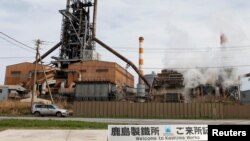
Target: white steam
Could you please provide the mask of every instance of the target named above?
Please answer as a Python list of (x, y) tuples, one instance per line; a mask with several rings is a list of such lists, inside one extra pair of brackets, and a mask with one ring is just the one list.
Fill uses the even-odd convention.
[[(234, 17), (231, 12), (223, 12), (225, 13), (218, 14), (212, 17), (209, 26), (211, 30), (208, 34), (211, 35), (210, 43), (204, 39), (204, 45), (200, 44), (196, 45), (196, 39), (190, 39), (195, 34), (193, 33), (186, 32), (175, 27), (168, 27), (172, 29), (168, 31), (169, 39), (168, 44), (168, 48), (174, 49), (174, 52), (169, 49), (167, 49), (165, 58), (164, 59), (165, 67), (171, 69), (176, 69), (184, 75), (184, 83), (186, 88), (193, 88), (202, 84), (204, 85), (209, 84), (215, 86), (220, 81), (223, 87), (227, 88), (226, 87), (238, 84), (238, 69), (229, 66), (236, 66), (244, 63), (246, 60), (238, 59), (236, 58), (245, 52), (240, 50), (242, 49), (237, 49), (237, 45), (245, 44), (247, 39), (246, 35), (244, 31), (244, 27), (239, 26), (239, 22), (243, 22), (241, 20)], [(227, 41), (224, 45), (220, 46), (220, 36), (222, 33), (226, 35)], [(211, 45), (213, 47), (205, 47)]]

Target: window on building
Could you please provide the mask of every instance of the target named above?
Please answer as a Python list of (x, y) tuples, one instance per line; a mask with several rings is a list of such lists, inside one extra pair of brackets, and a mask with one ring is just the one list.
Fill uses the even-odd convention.
[(110, 70), (106, 69), (96, 69), (96, 72), (100, 72), (98, 73), (103, 72), (108, 72)]
[(80, 70), (81, 73), (86, 73), (88, 71), (84, 70)]
[(2, 89), (0, 89), (0, 94), (2, 94)]
[(30, 78), (32, 78), (32, 71), (29, 71), (28, 76)]
[(21, 76), (21, 72), (19, 71), (12, 71), (11, 73), (11, 77), (20, 77)]

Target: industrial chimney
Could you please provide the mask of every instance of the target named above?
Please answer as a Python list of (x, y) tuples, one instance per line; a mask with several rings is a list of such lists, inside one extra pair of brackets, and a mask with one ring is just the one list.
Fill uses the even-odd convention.
[(224, 33), (221, 33), (220, 38), (220, 43), (221, 47), (225, 47), (226, 42), (227, 44), (227, 39)]
[[(144, 76), (143, 65), (144, 65), (143, 54), (144, 50), (143, 49), (144, 38), (143, 37), (139, 37), (139, 70), (142, 76), (143, 74)], [(145, 96), (145, 86), (142, 79), (139, 77), (137, 88), (137, 94), (139, 95), (136, 95), (140, 98), (138, 99), (140, 102), (144, 102), (144, 99), (143, 99)]]
[[(144, 49), (143, 50), (144, 38), (143, 37), (139, 37), (139, 70), (142, 75), (144, 75), (143, 67), (144, 63), (143, 57)], [(143, 84), (143, 82), (141, 78), (139, 76), (139, 84)]]

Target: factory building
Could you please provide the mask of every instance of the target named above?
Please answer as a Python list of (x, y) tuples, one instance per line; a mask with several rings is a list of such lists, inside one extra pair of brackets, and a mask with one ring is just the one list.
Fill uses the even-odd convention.
[[(6, 67), (5, 80), (5, 85), (20, 85), (27, 88), (31, 88), (32, 85), (34, 80), (33, 78), (34, 76), (35, 64), (27, 62), (24, 62), (22, 63), (10, 65)], [(42, 65), (38, 65), (37, 71), (38, 73), (38, 82), (42, 83), (45, 81), (43, 72)], [(55, 70), (54, 68), (48, 66), (44, 66), (45, 70), (47, 74), (47, 78), (49, 78), (49, 79), (54, 76)]]
[(93, 61), (88, 61), (72, 64), (69, 67), (68, 82), (71, 83), (75, 83), (76, 81), (75, 96), (77, 100), (104, 100), (106, 101), (123, 99), (125, 97), (125, 93), (124, 89), (127, 87), (133, 87), (134, 85), (134, 79), (133, 75), (128, 72), (119, 65), (113, 62), (98, 61), (92, 60)]
[[(134, 78), (132, 74), (126, 71), (126, 70), (116, 63), (112, 62), (99, 61), (95, 60), (89, 60), (91, 61), (86, 61), (75, 63), (69, 65), (68, 69), (63, 70), (59, 70), (55, 68), (51, 67), (45, 66), (45, 70), (47, 78), (53, 94), (71, 95), (72, 97), (75, 93), (77, 97), (85, 97), (82, 95), (90, 95), (87, 97), (99, 97), (98, 94), (93, 94), (83, 88), (90, 89), (94, 88), (96, 90), (98, 90), (91, 86), (93, 85), (97, 87), (102, 87), (108, 85), (108, 87), (112, 85), (113, 90), (115, 88), (117, 93), (118, 91), (122, 94), (122, 90), (127, 87), (134, 87)], [(12, 65), (6, 67), (5, 85), (19, 85), (31, 90), (33, 85), (34, 73), (35, 64), (31, 63), (25, 63), (16, 64)], [(38, 95), (43, 94), (48, 94), (48, 89), (46, 86), (45, 80), (41, 64), (38, 67), (38, 78), (37, 82), (38, 86)], [(84, 94), (77, 89), (75, 92), (75, 87), (79, 88), (83, 85), (86, 85), (80, 89), (86, 92), (86, 94)], [(102, 95), (108, 95), (108, 93), (102, 92), (106, 94), (100, 94)], [(66, 74), (67, 75), (61, 75)], [(99, 90), (102, 91), (102, 89)]]
[(26, 89), (19, 85), (0, 85), (0, 102), (1, 100), (16, 99), (20, 99), (25, 98), (29, 96), (28, 93), (27, 89)]
[(115, 84), (121, 86), (125, 86), (134, 87), (134, 79), (133, 75), (126, 71), (126, 70), (116, 63), (112, 62), (99, 61), (93, 60), (89, 60), (91, 61), (87, 61), (76, 63), (69, 65), (68, 70), (69, 70), (68, 77), (68, 84), (73, 83), (78, 81), (81, 82), (107, 82)]
[[(41, 56), (36, 58), (35, 62), (31, 63), (26, 62), (12, 65), (6, 67), (5, 85), (19, 85), (25, 88), (31, 92), (33, 87), (37, 88), (37, 95), (44, 96), (48, 95), (51, 91), (53, 96), (60, 95), (72, 97), (77, 100), (130, 100), (143, 102), (147, 101), (170, 102), (183, 102), (186, 91), (183, 74), (174, 70), (163, 69), (160, 73), (154, 74), (144, 75), (144, 63), (143, 52), (144, 38), (139, 36), (139, 55), (138, 66), (134, 65), (130, 60), (113, 49), (96, 37), (96, 33), (97, 1), (83, 0), (66, 0), (66, 8), (59, 11), (63, 18), (62, 23), (60, 41), (54, 46)], [(219, 78), (217, 85), (203, 84), (189, 88), (189, 95), (193, 98), (217, 95), (237, 99), (238, 91), (237, 85), (225, 87), (222, 85), (224, 80)], [(100, 61), (100, 55), (96, 50), (96, 44), (98, 44), (122, 60), (138, 74), (138, 81), (137, 88), (134, 88), (134, 76), (115, 62)], [(57, 49), (60, 50), (58, 56), (53, 56), (50, 66), (37, 64)], [(221, 46), (224, 47), (226, 42), (225, 35), (221, 35)], [(248, 99), (248, 91), (243, 90), (242, 98)], [(232, 71), (232, 69), (224, 70), (229, 77)], [(37, 71), (37, 78), (34, 84), (34, 75)], [(39, 42), (37, 42), (37, 55), (39, 51)], [(35, 70), (36, 63), (38, 66), (37, 70)]]
[(240, 78), (240, 102), (244, 104), (250, 104), (250, 77), (248, 76)]
[(183, 102), (184, 99), (182, 94), (183, 94), (184, 83), (183, 85), (184, 78), (182, 74), (176, 71), (172, 70), (167, 70), (165, 69), (163, 70), (155, 76), (152, 86), (152, 95), (154, 96), (154, 100), (156, 101), (167, 102)]

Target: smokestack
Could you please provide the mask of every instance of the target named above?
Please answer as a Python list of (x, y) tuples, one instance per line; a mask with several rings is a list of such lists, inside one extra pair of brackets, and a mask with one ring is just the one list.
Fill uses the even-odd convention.
[(227, 39), (224, 33), (223, 32), (220, 36), (220, 43), (221, 47), (224, 47), (227, 41)]
[[(144, 63), (143, 57), (144, 49), (143, 50), (144, 38), (143, 37), (139, 37), (139, 70), (142, 75), (144, 75), (143, 67)], [(139, 84), (143, 84), (143, 82), (141, 78), (139, 78)]]
[(66, 6), (66, 10), (69, 11), (70, 5), (70, 0), (67, 0)]
[(97, 8), (98, 0), (94, 0), (94, 5), (93, 18), (93, 37), (96, 37), (96, 26), (97, 12)]

